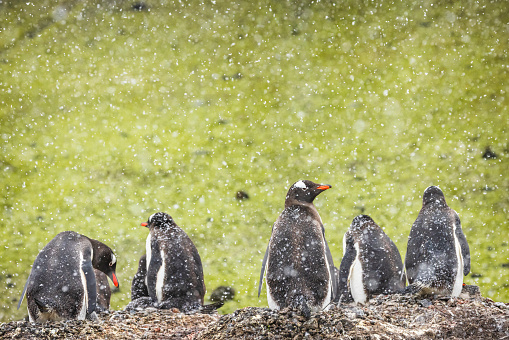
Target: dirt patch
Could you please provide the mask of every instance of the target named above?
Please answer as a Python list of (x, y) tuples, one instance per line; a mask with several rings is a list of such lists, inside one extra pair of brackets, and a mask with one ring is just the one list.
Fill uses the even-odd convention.
[(231, 314), (226, 315), (182, 314), (177, 311), (164, 311), (152, 309), (134, 313), (123, 311), (115, 311), (99, 314), (100, 322), (96, 323), (85, 321), (71, 321), (42, 324), (35, 324), (23, 321), (5, 323), (0, 326), (0, 339), (252, 339), (410, 339), (509, 339), (509, 308), (507, 304), (479, 297), (466, 299), (436, 300), (417, 299), (412, 297), (393, 295), (395, 296), (379, 296), (373, 299), (366, 306), (341, 305), (326, 312), (312, 314), (311, 319), (306, 319), (296, 311), (287, 309), (278, 312), (263, 308), (250, 307), (238, 310)]

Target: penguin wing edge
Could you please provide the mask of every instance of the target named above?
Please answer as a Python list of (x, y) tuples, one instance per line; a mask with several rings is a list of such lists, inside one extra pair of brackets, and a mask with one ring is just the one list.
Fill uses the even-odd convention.
[(30, 274), (25, 284), (20, 298), (17, 307), (17, 309), (18, 311), (24, 299), (28, 285), (30, 277)]
[(258, 292), (258, 297), (260, 297), (262, 286), (265, 269), (267, 261), (270, 244), (270, 240), (268, 245), (262, 262), (262, 266), (260, 276)]
[(330, 275), (332, 284), (332, 293), (331, 300), (334, 301), (337, 295), (337, 291), (338, 287), (335, 267), (334, 264), (332, 255), (330, 251), (330, 249), (324, 235), (325, 248), (326, 256), (328, 262)]
[(340, 264), (339, 276), (338, 281), (338, 298), (335, 300), (338, 301), (341, 297), (347, 301), (351, 301), (354, 300), (348, 287), (348, 283), (350, 279), (351, 268), (356, 257), (357, 253), (353, 246), (349, 245), (346, 249), (345, 253)]

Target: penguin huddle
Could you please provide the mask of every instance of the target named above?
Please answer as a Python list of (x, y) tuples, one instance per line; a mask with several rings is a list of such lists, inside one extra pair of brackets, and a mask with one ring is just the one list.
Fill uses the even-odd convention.
[[(438, 187), (430, 186), (424, 191), (422, 208), (410, 231), (404, 265), (395, 244), (368, 215), (356, 216), (343, 239), (343, 257), (338, 270), (335, 266), (325, 235), (325, 228), (313, 201), (321, 193), (331, 188), (329, 184), (318, 184), (308, 180), (299, 180), (290, 187), (286, 196), (284, 209), (273, 225), (269, 242), (262, 263), (258, 292), (260, 296), (264, 276), (266, 280), (268, 308), (277, 310), (288, 307), (295, 308), (308, 318), (312, 313), (329, 309), (335, 303), (347, 302), (366, 303), (373, 294), (404, 294), (460, 296), (464, 277), (470, 270), (470, 256), (468, 244), (462, 231), (459, 216), (447, 204), (443, 193)], [(36, 258), (18, 304), (18, 310), (26, 294), (30, 322), (56, 321), (69, 319), (97, 320), (96, 312), (108, 310), (111, 293), (107, 278), (117, 287), (116, 258), (112, 250), (103, 243), (72, 231), (65, 231), (55, 236), (40, 252)], [(193, 242), (167, 213), (157, 212), (141, 225), (150, 229), (146, 241), (146, 254), (141, 257), (131, 287), (131, 301), (125, 310), (136, 310), (150, 307), (162, 309), (176, 308), (186, 313), (209, 313), (222, 306), (224, 299), (209, 305), (204, 305), (205, 285), (201, 258)]]
[[(462, 231), (459, 216), (446, 204), (443, 192), (437, 186), (429, 186), (423, 194), (423, 206), (411, 229), (404, 266), (396, 245), (368, 215), (362, 215), (355, 217), (343, 239), (343, 257), (338, 271), (335, 267), (327, 242), (322, 221), (313, 203), (316, 196), (332, 186), (316, 184), (310, 181), (298, 181), (291, 186), (286, 197), (284, 210), (276, 220), (262, 264), (258, 293), (260, 297), (263, 277), (266, 276), (267, 297), (269, 308), (278, 310), (287, 307), (298, 308), (303, 315), (309, 317), (310, 313), (328, 309), (332, 303), (347, 302), (366, 303), (373, 294), (405, 294), (460, 296), (463, 284), (463, 276), (470, 272), (470, 257), (468, 244)], [(407, 279), (410, 285), (405, 287)]]
[[(57, 321), (71, 319), (86, 320), (97, 320), (97, 312), (108, 311), (111, 293), (107, 280), (108, 276), (115, 286), (119, 286), (116, 274), (116, 258), (112, 250), (103, 243), (72, 231), (65, 231), (55, 236), (41, 251), (36, 258), (18, 304), (18, 310), (25, 295), (27, 296), (29, 318), (31, 322)], [(205, 285), (201, 259), (195, 246), (189, 237), (174, 221), (169, 214), (159, 212), (150, 216), (147, 222), (140, 224), (150, 230), (146, 242), (146, 254), (140, 258), (138, 270), (133, 279), (131, 289), (131, 301), (125, 310), (136, 310), (151, 307), (162, 309), (176, 308), (185, 313), (195, 312), (210, 313), (225, 304), (223, 300), (204, 306)]]

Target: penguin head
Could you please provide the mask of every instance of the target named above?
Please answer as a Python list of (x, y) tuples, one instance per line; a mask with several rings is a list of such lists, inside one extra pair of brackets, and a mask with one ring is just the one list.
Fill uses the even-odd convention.
[(117, 261), (116, 257), (111, 248), (101, 242), (96, 240), (90, 239), (93, 249), (93, 256), (92, 263), (93, 267), (101, 271), (107, 275), (111, 280), (116, 287), (120, 287), (116, 275), (116, 267)]
[(286, 198), (286, 202), (291, 204), (293, 200), (294, 201), (301, 202), (312, 203), (316, 196), (328, 189), (332, 186), (327, 184), (326, 185), (318, 184), (308, 180), (299, 180), (291, 186), (287, 194)]
[(373, 219), (370, 216), (366, 215), (357, 215), (353, 220), (351, 224), (350, 229), (354, 230), (357, 229), (362, 229), (366, 224), (370, 225), (375, 223)]
[(423, 198), (423, 205), (434, 204), (446, 205), (445, 197), (441, 189), (436, 186), (430, 186), (424, 191)]
[(158, 212), (150, 216), (147, 222), (141, 223), (141, 226), (144, 226), (150, 229), (153, 228), (162, 228), (169, 227), (175, 224), (171, 216), (163, 212)]
[(354, 218), (347, 233), (352, 239), (367, 241), (371, 239), (377, 235), (375, 234), (383, 233), (383, 231), (370, 216), (366, 215), (359, 215)]

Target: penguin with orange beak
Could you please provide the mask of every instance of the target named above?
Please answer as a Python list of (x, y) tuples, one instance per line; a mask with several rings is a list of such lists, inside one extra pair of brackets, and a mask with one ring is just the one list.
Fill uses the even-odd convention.
[(336, 272), (330, 250), (325, 239), (323, 223), (313, 202), (318, 195), (332, 186), (319, 184), (306, 180), (300, 180), (293, 184), (286, 195), (285, 208), (272, 227), (272, 234), (263, 260), (260, 278), (258, 296), (260, 294), (264, 273), (266, 277), (267, 296), (269, 308), (278, 310), (286, 307), (291, 307), (299, 309), (305, 317), (310, 317), (311, 312), (316, 312), (328, 309), (335, 296), (337, 285)]
[(73, 319), (84, 320), (97, 320), (97, 288), (94, 268), (99, 270), (108, 276), (116, 287), (119, 286), (116, 274), (116, 258), (112, 250), (103, 243), (72, 231), (66, 231), (58, 234), (43, 248), (36, 258), (18, 304), (18, 310), (26, 293), (28, 305), (29, 321), (36, 322), (56, 321)]
[[(140, 262), (140, 266), (135, 278), (137, 282), (133, 281), (133, 287), (137, 287), (140, 291), (133, 290), (133, 296), (146, 300), (143, 296), (144, 288), (139, 279), (143, 278), (147, 292), (154, 306), (161, 309), (177, 308), (184, 312), (202, 310), (206, 290), (201, 259), (195, 245), (186, 233), (176, 224), (171, 216), (161, 211), (150, 216), (147, 222), (141, 223), (141, 226), (147, 227), (149, 231), (146, 242), (146, 260)], [(146, 264), (146, 268), (141, 268), (142, 262)]]

